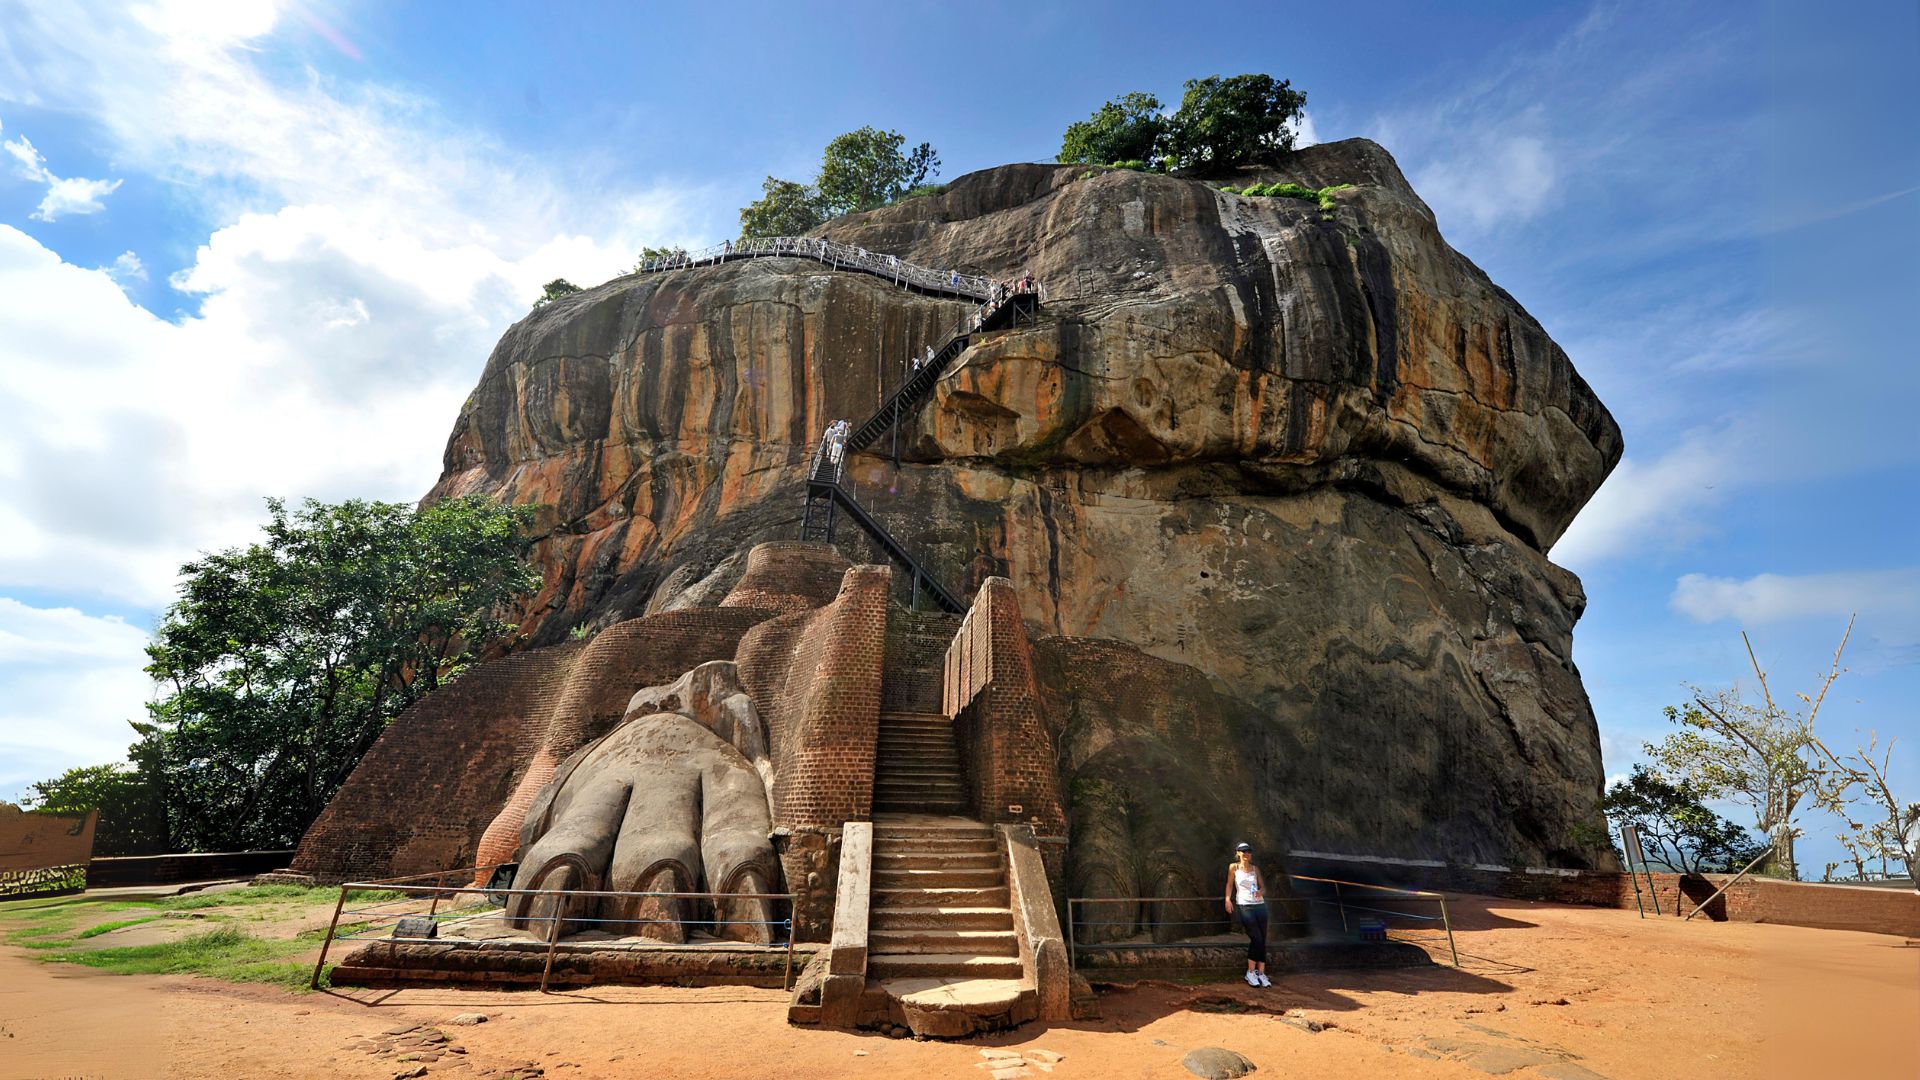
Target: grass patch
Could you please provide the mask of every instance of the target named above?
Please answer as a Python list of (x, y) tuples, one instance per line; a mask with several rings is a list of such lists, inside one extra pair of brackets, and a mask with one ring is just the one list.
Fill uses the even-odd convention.
[(171, 942), (85, 951), (57, 952), (44, 957), (51, 962), (72, 963), (121, 974), (194, 974), (235, 982), (275, 984), (292, 990), (305, 989), (311, 968), (287, 959), (313, 947), (310, 939), (271, 940), (254, 937), (234, 927), (219, 927)]
[(1333, 196), (1339, 192), (1352, 188), (1353, 184), (1339, 184), (1317, 189), (1290, 182), (1262, 185), (1257, 183), (1241, 188), (1222, 186), (1221, 191), (1246, 197), (1282, 197), (1314, 201), (1322, 211), (1330, 213), (1337, 209), (1337, 203)]
[(134, 918), (106, 922), (92, 926), (80, 931), (74, 936), (74, 940), (83, 940), (123, 928), (155, 921), (164, 916), (158, 915), (148, 915)]

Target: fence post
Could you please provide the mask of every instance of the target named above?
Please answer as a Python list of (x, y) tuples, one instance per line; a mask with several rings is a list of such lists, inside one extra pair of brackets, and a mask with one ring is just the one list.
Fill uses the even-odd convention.
[(1338, 882), (1333, 882), (1336, 906), (1339, 911), (1342, 924), (1343, 932), (1350, 932), (1345, 905), (1340, 893), (1340, 887)]
[(549, 939), (549, 944), (540, 985), (540, 993), (549, 993), (548, 986), (567, 901), (567, 893), (556, 893)]
[(320, 955), (316, 962), (310, 981), (310, 990), (319, 990), (319, 981), (328, 951), (335, 934), (339, 917), (347, 895), (347, 885), (343, 883), (338, 901), (328, 928)]
[(1453, 964), (1456, 968), (1460, 966), (1445, 896), (1441, 894), (1439, 899), (1441, 915), (1446, 932)]

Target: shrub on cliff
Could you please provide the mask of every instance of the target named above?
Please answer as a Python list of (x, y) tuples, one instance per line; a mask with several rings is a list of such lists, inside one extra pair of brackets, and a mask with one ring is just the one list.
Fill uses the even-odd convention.
[(565, 296), (574, 294), (582, 291), (580, 287), (563, 278), (557, 278), (545, 284), (542, 295), (532, 306), (537, 309)]
[(1131, 92), (1104, 104), (1090, 118), (1068, 126), (1057, 160), (1136, 169), (1188, 169), (1214, 175), (1245, 165), (1275, 163), (1293, 147), (1294, 130), (1307, 96), (1291, 88), (1290, 82), (1259, 73), (1232, 76), (1187, 80), (1180, 108), (1169, 117), (1158, 98), (1149, 93)]
[(1225, 77), (1215, 76), (1187, 81), (1180, 108), (1172, 118), (1167, 131), (1168, 149), (1180, 167), (1213, 174), (1246, 165), (1275, 163), (1293, 147), (1294, 127), (1307, 96), (1291, 88), (1289, 80), (1276, 80), (1262, 73)]
[[(147, 671), (163, 688), (133, 749), (134, 775), (111, 768), (83, 770), (35, 786), (36, 802), (62, 809), (102, 808), (101, 836), (156, 827), (141, 800), (158, 797), (166, 850), (230, 850), (292, 846), (391, 719), (515, 628), (497, 617), (507, 601), (531, 591), (540, 580), (523, 562), (530, 511), (479, 497), (447, 500), (418, 510), (405, 504), (355, 501), (290, 508), (273, 500), (263, 541), (202, 556), (183, 567), (179, 596), (153, 634)], [(117, 805), (141, 819), (109, 822), (109, 808)]]
[(1150, 93), (1131, 92), (1103, 104), (1089, 119), (1071, 124), (1064, 133), (1062, 147), (1057, 159), (1061, 163), (1081, 163), (1143, 168), (1159, 148), (1167, 128), (1167, 118), (1162, 115), (1162, 102)]
[(813, 187), (768, 176), (763, 183), (763, 197), (740, 210), (741, 236), (747, 238), (802, 235), (826, 220), (828, 216), (818, 193)]

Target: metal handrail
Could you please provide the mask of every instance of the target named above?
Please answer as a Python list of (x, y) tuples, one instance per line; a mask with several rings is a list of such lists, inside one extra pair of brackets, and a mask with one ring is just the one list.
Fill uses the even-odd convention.
[[(784, 987), (791, 990), (794, 937), (791, 905), (797, 900), (797, 893), (681, 892), (614, 890), (558, 890), (409, 884), (422, 878), (445, 878), (477, 873), (479, 866), (392, 879), (344, 882), (310, 979), (310, 988), (317, 990), (329, 951), (335, 940), (358, 940), (358, 933), (339, 934), (340, 915), (372, 915), (384, 920), (421, 916), (362, 909), (347, 910), (344, 906), (351, 892), (380, 891), (408, 893), (419, 899), (433, 901), (425, 917), (431, 920), (477, 918), (462, 908), (440, 913), (440, 901), (451, 895), (473, 894), (492, 899), (513, 896), (550, 897), (557, 901), (553, 915), (522, 914), (519, 921), (549, 923), (546, 957), (539, 989), (546, 993), (564, 922), (633, 924), (761, 925), (786, 927)], [(622, 919), (570, 916), (566, 910), (576, 898), (595, 897), (707, 900), (780, 900), (788, 903), (788, 918), (776, 920), (714, 919), (710, 920)], [(381, 939), (406, 943), (446, 943), (445, 939), (388, 937)], [(617, 947), (605, 942), (595, 942), (595, 948)]]
[[(1334, 898), (1295, 895), (1285, 899), (1298, 903), (1332, 905), (1339, 909), (1343, 931), (1352, 929), (1346, 917), (1349, 910), (1426, 922), (1439, 921), (1444, 929), (1453, 967), (1460, 966), (1445, 893), (1409, 889), (1301, 875), (1287, 875), (1290, 881), (1333, 885)], [(1086, 904), (1128, 904), (1221, 901), (1222, 895), (1207, 896), (1077, 897), (1068, 899), (1067, 933), (1070, 970), (1077, 967), (1077, 925), (1143, 925), (1141, 920), (1081, 922), (1074, 917), (1074, 906)], [(1440, 909), (1438, 916), (1420, 915), (1349, 903), (1339, 892), (1342, 886), (1389, 894), (1396, 898), (1415, 901), (1438, 902)], [(1088, 948), (1164, 949), (1197, 947), (1189, 941), (1108, 945), (1090, 944)], [(1153, 920), (1143, 924), (1149, 927), (1164, 926), (1210, 925), (1230, 920), (1224, 915), (1218, 920), (1195, 921)], [(1304, 920), (1269, 920), (1269, 925), (1304, 925)]]
[(814, 259), (839, 269), (855, 269), (926, 291), (962, 296), (984, 301), (992, 295), (994, 283), (988, 276), (960, 274), (957, 270), (941, 271), (910, 263), (895, 256), (871, 252), (863, 248), (814, 237), (781, 236), (728, 241), (692, 252), (678, 251), (640, 261), (634, 273), (663, 272), (721, 263), (729, 260), (760, 257), (800, 257)]

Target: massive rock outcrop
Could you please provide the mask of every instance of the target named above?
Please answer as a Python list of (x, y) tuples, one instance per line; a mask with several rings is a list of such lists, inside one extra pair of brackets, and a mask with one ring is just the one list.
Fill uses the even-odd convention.
[[(1046, 667), (1074, 650), (1045, 648), (1046, 636), (1121, 641), (1167, 666), (1158, 686), (1187, 686), (1147, 716), (1147, 697), (1060, 693), (1077, 673), (1063, 668), (1050, 692), (1081, 726), (1058, 734), (1071, 788), (1107, 800), (1128, 775), (1102, 730), (1153, 742), (1153, 783), (1191, 784), (1207, 770), (1178, 758), (1180, 717), (1199, 709), (1253, 769), (1244, 812), (1299, 849), (1581, 866), (1608, 858), (1595, 839), (1601, 766), (1596, 726), (1571, 658), (1571, 630), (1585, 602), (1578, 582), (1546, 554), (1621, 455), (1618, 427), (1540, 324), (1440, 237), (1431, 214), (1381, 148), (1357, 139), (1304, 149), (1266, 178), (1348, 187), (1326, 214), (1310, 201), (1232, 196), (1190, 179), (1074, 166), (1017, 164), (960, 177), (943, 193), (830, 223), (824, 235), (917, 263), (1008, 276), (1031, 269), (1048, 288), (1040, 321), (979, 339), (900, 440), (900, 464), (873, 452), (851, 457), (849, 475), (862, 500), (958, 594), (994, 574), (1012, 579)], [(715, 603), (739, 580), (752, 543), (796, 535), (806, 452), (832, 419), (863, 416), (901, 378), (909, 357), (944, 339), (966, 308), (802, 260), (767, 259), (619, 279), (539, 309), (504, 336), (456, 424), (434, 496), (479, 491), (542, 506), (544, 588), (523, 621), (537, 642), (561, 641), (572, 627)]]

